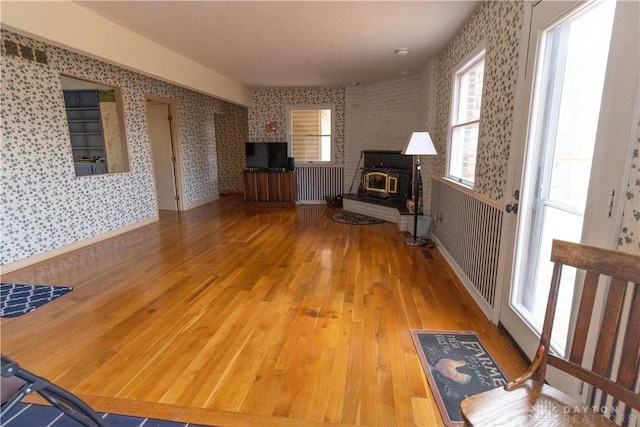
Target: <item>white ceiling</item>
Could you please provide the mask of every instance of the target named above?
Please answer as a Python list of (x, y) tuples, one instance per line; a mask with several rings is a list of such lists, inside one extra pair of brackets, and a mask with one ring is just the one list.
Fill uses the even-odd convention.
[[(481, 1), (244, 1), (231, 1), (75, 1), (81, 6), (240, 83), (253, 87), (285, 87), (336, 86), (383, 81), (403, 75), (419, 73), (431, 58), (438, 54)], [(399, 48), (409, 48), (409, 55), (399, 57), (393, 52)]]

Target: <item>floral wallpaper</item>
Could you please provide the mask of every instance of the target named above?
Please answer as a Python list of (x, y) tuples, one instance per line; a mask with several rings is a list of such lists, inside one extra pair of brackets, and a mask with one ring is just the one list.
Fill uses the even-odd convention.
[(632, 162), (626, 196), (626, 201), (623, 216), (623, 222), (618, 242), (618, 246), (621, 250), (632, 253), (640, 254), (640, 120), (639, 120), (635, 143), (632, 156)]
[[(219, 197), (218, 165), (214, 117), (216, 113), (225, 114), (230, 110), (229, 103), (7, 31), (3, 30), (0, 105), (1, 128), (0, 203), (0, 264), (3, 265), (157, 216), (157, 209), (146, 119), (146, 95), (153, 95), (173, 100), (178, 104), (184, 189), (182, 196), (186, 209)], [(122, 93), (130, 168), (130, 172), (80, 177), (75, 176), (60, 80), (60, 73), (119, 87)], [(38, 60), (6, 50), (17, 44), (36, 50)]]
[[(249, 130), (249, 141), (265, 141), (269, 142), (286, 141), (286, 107), (290, 105), (334, 104), (335, 108), (335, 143), (336, 147), (335, 160), (337, 165), (344, 165), (345, 125), (345, 87), (310, 87), (303, 88), (254, 89), (253, 94), (253, 106), (248, 110)], [(276, 126), (275, 133), (266, 132), (265, 125), (270, 122), (275, 122)]]
[(433, 140), (439, 154), (434, 162), (435, 175), (444, 176), (446, 169), (446, 150), (452, 86), (452, 72), (465, 56), (474, 50), (484, 41), (486, 50), (483, 96), (476, 170), (475, 191), (494, 200), (501, 200), (504, 196), (507, 177), (507, 169), (513, 121), (514, 100), (518, 67), (518, 56), (524, 11), (524, 3), (520, 1), (492, 1), (483, 3), (438, 58), (438, 81), (436, 91), (436, 114)]
[(247, 108), (231, 105), (227, 114), (215, 114), (216, 143), (219, 169), (220, 193), (244, 193), (244, 186), (243, 171), (245, 167), (245, 143), (248, 139), (248, 113)]
[[(504, 196), (507, 177), (516, 84), (519, 46), (524, 14), (524, 3), (520, 1), (503, 2), (484, 2), (438, 58), (438, 75), (435, 93), (436, 111), (432, 137), (439, 154), (433, 161), (434, 176), (444, 176), (446, 168), (446, 148), (451, 99), (452, 71), (468, 53), (472, 51), (484, 40), (486, 49), (485, 82), (482, 105), (482, 118), (479, 139), (475, 192), (499, 202)], [(619, 249), (640, 253), (640, 128), (639, 122), (638, 136), (634, 149), (622, 226), (618, 242)]]

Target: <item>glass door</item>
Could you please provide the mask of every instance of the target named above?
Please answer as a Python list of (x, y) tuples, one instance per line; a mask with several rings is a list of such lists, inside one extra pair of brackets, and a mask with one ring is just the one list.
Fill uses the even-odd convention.
[[(532, 148), (527, 160), (530, 164), (523, 187), (523, 203), (527, 203), (528, 211), (522, 213), (521, 235), (518, 256), (522, 261), (517, 272), (520, 276), (512, 297), (512, 303), (529, 323), (539, 331), (542, 327), (552, 270), (549, 260), (552, 238), (578, 242), (581, 238), (593, 155), (615, 5), (614, 0), (593, 4), (569, 16), (542, 32), (538, 54), (541, 60), (536, 71), (536, 88), (531, 119), (529, 140)], [(562, 286), (559, 301), (566, 305), (559, 307), (553, 342), (558, 349), (564, 349), (569, 323), (569, 316), (575, 278), (564, 270), (563, 279), (566, 284)]]
[[(633, 123), (626, 109), (634, 110), (635, 98), (618, 105), (620, 88), (616, 81), (631, 82), (625, 90), (637, 93), (637, 87), (629, 73), (614, 66), (625, 58), (615, 42), (629, 35), (623, 3), (610, 0), (589, 2), (541, 2), (533, 6), (524, 99), (529, 99), (528, 107), (515, 112), (521, 115), (521, 135), (526, 142), (514, 171), (514, 190), (521, 190), (517, 221), (511, 221), (514, 256), (510, 293), (503, 299), (500, 321), (530, 358), (534, 355), (545, 312), (551, 274), (550, 251), (552, 238), (611, 247), (619, 218), (611, 218), (611, 211), (607, 211), (602, 195), (623, 188), (626, 162), (624, 154), (631, 141), (628, 137), (612, 141), (610, 110), (615, 109), (625, 121), (619, 123), (629, 131)], [(552, 344), (555, 351), (564, 352), (571, 327), (575, 277), (569, 269), (564, 269)], [(599, 234), (592, 231), (601, 226), (607, 229)], [(578, 395), (578, 390), (564, 389), (571, 394)]]

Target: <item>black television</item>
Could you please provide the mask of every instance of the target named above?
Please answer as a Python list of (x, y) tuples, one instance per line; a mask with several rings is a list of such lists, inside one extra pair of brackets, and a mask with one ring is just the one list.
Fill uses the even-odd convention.
[(245, 146), (246, 158), (246, 167), (249, 169), (288, 169), (288, 151), (286, 142), (246, 142)]
[(246, 158), (246, 167), (249, 169), (268, 169), (268, 155), (267, 148), (265, 143), (248, 142), (245, 144)]

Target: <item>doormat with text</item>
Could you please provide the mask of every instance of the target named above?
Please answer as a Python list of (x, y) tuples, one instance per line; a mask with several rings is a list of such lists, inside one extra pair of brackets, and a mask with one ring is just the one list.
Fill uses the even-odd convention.
[(457, 331), (430, 331), (412, 330), (411, 334), (431, 390), (434, 396), (444, 422), (446, 426), (460, 426), (464, 425), (460, 410), (460, 404), (466, 397), (505, 385), (508, 380), (484, 346), (475, 332)]

